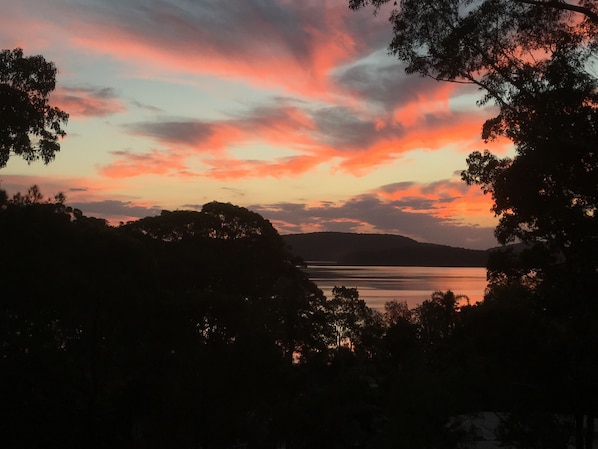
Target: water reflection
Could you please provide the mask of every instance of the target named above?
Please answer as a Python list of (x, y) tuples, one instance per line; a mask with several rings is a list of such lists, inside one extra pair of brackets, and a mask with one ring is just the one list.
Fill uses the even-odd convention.
[(360, 296), (371, 307), (382, 311), (386, 302), (394, 299), (407, 301), (409, 306), (413, 307), (429, 298), (432, 292), (439, 290), (445, 291), (450, 289), (456, 294), (463, 294), (469, 297), (472, 304), (482, 300), (486, 284), (486, 269), (478, 267), (406, 267), (386, 266), (382, 267), (364, 266), (310, 265), (306, 269), (310, 277), (329, 299), (334, 286), (356, 287), (359, 291)]

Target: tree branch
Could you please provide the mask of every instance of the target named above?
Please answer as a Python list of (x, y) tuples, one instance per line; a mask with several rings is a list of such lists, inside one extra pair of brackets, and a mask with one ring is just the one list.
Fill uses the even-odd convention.
[(514, 0), (521, 3), (534, 5), (542, 7), (547, 7), (564, 10), (567, 10), (583, 14), (592, 22), (598, 25), (598, 14), (590, 9), (579, 5), (575, 5), (555, 0)]

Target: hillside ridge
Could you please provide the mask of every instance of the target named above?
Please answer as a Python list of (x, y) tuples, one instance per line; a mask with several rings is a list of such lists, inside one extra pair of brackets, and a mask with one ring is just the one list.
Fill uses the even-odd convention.
[(485, 267), (488, 259), (488, 251), (453, 247), (445, 245), (418, 242), (411, 238), (395, 234), (372, 234), (325, 231), (299, 234), (290, 234), (282, 235), (283, 240), (290, 248), (293, 254), (301, 258), (307, 263), (329, 263), (341, 265), (398, 266), (444, 266)]

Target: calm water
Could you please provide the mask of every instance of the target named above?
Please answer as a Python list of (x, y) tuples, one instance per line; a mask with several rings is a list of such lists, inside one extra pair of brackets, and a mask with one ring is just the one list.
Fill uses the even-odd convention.
[(344, 286), (350, 288), (357, 288), (361, 299), (365, 300), (368, 306), (383, 311), (386, 302), (394, 299), (407, 302), (411, 309), (430, 297), (433, 292), (439, 290), (443, 291), (450, 290), (459, 295), (467, 295), (472, 304), (483, 299), (484, 292), (486, 285), (486, 268), (438, 267), (395, 267), (355, 266), (321, 265), (308, 265), (307, 271), (312, 281), (323, 291), (327, 298), (332, 298), (331, 291), (334, 286)]

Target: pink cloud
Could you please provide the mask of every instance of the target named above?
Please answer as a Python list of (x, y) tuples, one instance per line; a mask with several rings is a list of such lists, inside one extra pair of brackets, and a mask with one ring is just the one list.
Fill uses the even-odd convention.
[[(138, 69), (145, 77), (157, 71), (167, 72), (211, 75), (228, 78), (242, 79), (255, 86), (266, 88), (278, 86), (288, 91), (307, 96), (328, 96), (334, 86), (329, 79), (330, 72), (336, 67), (368, 51), (367, 39), (356, 40), (349, 25), (358, 19), (342, 2), (307, 2), (294, 3), (270, 1), (263, 4), (250, 2), (197, 4), (192, 8), (172, 5), (167, 9), (152, 5), (142, 8), (129, 8), (127, 2), (116, 8), (107, 9), (97, 6), (78, 6), (70, 9), (67, 14), (71, 21), (76, 21), (80, 32), (70, 35), (70, 43), (86, 52), (93, 52), (99, 55), (108, 55)], [(365, 21), (361, 28), (372, 27), (371, 22)]]
[[(101, 168), (100, 173), (105, 176), (116, 177), (126, 177), (148, 174), (204, 176), (219, 179), (235, 179), (268, 176), (279, 177), (303, 173), (322, 163), (325, 154), (332, 156), (333, 150), (317, 141), (313, 136), (315, 125), (307, 113), (295, 107), (285, 106), (279, 108), (263, 108), (245, 116), (228, 120), (211, 122), (189, 121), (180, 121), (140, 123), (128, 126), (126, 130), (134, 135), (153, 138), (162, 146), (168, 149), (162, 151), (154, 150), (148, 153), (116, 152), (111, 153), (116, 157), (114, 162)], [(231, 149), (235, 144), (252, 144), (281, 145), (294, 150), (299, 154), (291, 157), (275, 157), (269, 160), (244, 160), (231, 157)], [(191, 158), (199, 159), (207, 170), (193, 174), (187, 169), (186, 161)]]
[(414, 183), (400, 183), (383, 187), (377, 191), (377, 195), (386, 200), (398, 204), (407, 212), (428, 214), (435, 217), (449, 220), (454, 219), (477, 223), (494, 223), (490, 210), (492, 205), (492, 198), (482, 192), (478, 186), (469, 186), (459, 179), (451, 179), (428, 184)]
[(52, 95), (52, 104), (68, 112), (71, 117), (102, 117), (126, 111), (126, 107), (122, 100), (117, 97), (111, 89), (86, 88), (64, 87), (59, 87)]
[[(452, 216), (448, 213), (451, 207), (455, 210), (454, 204), (465, 204), (476, 195), (473, 191), (469, 192), (466, 185), (464, 189), (455, 181), (446, 180), (430, 184), (421, 184), (410, 182), (386, 186), (371, 192), (347, 198), (343, 201), (311, 204), (283, 203), (264, 205), (248, 205), (249, 208), (258, 212), (275, 224), (281, 233), (294, 233), (322, 231), (385, 233), (404, 235), (422, 242), (442, 243), (456, 246), (465, 246), (473, 248), (485, 249), (498, 245), (492, 233), (496, 221), (474, 215), (457, 214)], [(459, 193), (458, 197), (451, 197), (455, 193)]]
[(129, 178), (142, 175), (156, 175), (179, 176), (188, 174), (188, 168), (184, 162), (186, 156), (174, 150), (168, 151), (153, 150), (148, 153), (135, 153), (127, 151), (112, 152), (116, 157), (115, 161), (108, 165), (101, 167), (99, 171), (100, 174), (109, 178)]
[(262, 178), (269, 177), (280, 178), (300, 175), (312, 169), (320, 164), (321, 160), (317, 158), (309, 156), (297, 156), (299, 157), (282, 158), (271, 161), (241, 161), (228, 159), (206, 160), (203, 162), (210, 167), (202, 176), (220, 180), (230, 180), (248, 178)]
[[(475, 149), (492, 147), (483, 143), (479, 137), (481, 120), (471, 112), (451, 113), (448, 109), (425, 114), (423, 119), (411, 126), (396, 122), (390, 117), (385, 121), (375, 117), (358, 117), (356, 112), (342, 107), (318, 109), (303, 108), (288, 102), (281, 102), (249, 110), (230, 119), (210, 122), (184, 119), (173, 121), (144, 122), (127, 125), (124, 129), (132, 135), (154, 139), (164, 150), (141, 154), (115, 151), (116, 160), (108, 166), (102, 168), (102, 174), (114, 177), (122, 177), (156, 173), (168, 175), (184, 174), (226, 179), (257, 178), (264, 176), (278, 177), (303, 173), (322, 163), (333, 163), (332, 169), (363, 176), (413, 150), (424, 149), (432, 151), (448, 146), (454, 147), (465, 154)], [(296, 154), (292, 157), (274, 157), (265, 161), (246, 160), (233, 155), (233, 149), (239, 145), (261, 145), (284, 147)], [(207, 169), (192, 174), (186, 169), (190, 158), (199, 159)], [(501, 143), (492, 143), (495, 147)]]

